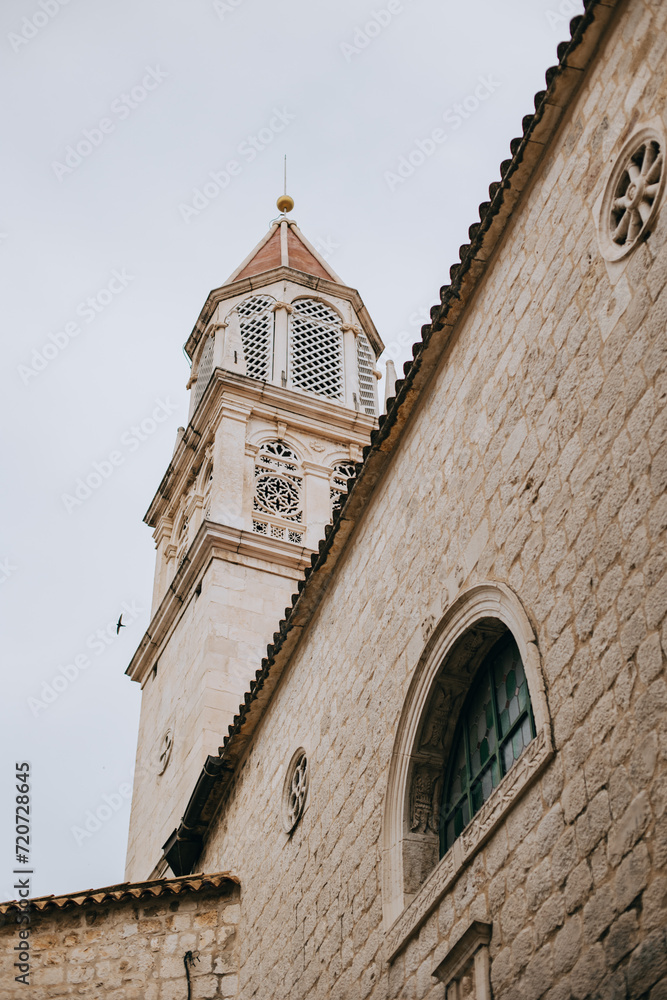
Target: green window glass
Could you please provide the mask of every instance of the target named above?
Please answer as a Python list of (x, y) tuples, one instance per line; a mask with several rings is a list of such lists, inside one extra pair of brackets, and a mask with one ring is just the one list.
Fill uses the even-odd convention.
[(535, 728), (527, 682), (519, 650), (513, 637), (507, 634), (494, 645), (481, 664), (462, 710), (455, 733), (445, 782), (440, 824), (440, 855), (447, 851), (535, 736)]

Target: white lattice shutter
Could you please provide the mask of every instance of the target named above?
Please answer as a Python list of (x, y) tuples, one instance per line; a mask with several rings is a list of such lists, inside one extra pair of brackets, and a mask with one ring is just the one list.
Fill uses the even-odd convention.
[(363, 334), (359, 334), (356, 339), (357, 359), (360, 395), (360, 404), (365, 413), (372, 416), (376, 415), (374, 363), (374, 357), (367, 339)]
[(240, 320), (241, 334), (246, 364), (246, 374), (251, 377), (262, 380), (270, 379), (271, 374), (273, 320), (273, 313), (269, 310), (274, 300), (267, 296), (259, 296), (245, 300), (238, 305), (237, 310)]
[(194, 397), (194, 409), (196, 409), (201, 399), (211, 377), (213, 370), (214, 342), (214, 338), (210, 336), (203, 350), (198, 366)]
[(337, 313), (323, 303), (308, 299), (294, 301), (291, 319), (290, 354), (290, 378), (293, 386), (336, 399), (343, 399), (343, 370), (341, 321)]

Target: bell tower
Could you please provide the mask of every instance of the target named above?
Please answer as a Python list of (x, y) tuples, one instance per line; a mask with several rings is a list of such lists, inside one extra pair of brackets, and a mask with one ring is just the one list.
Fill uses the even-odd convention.
[(154, 529), (157, 553), (150, 625), (126, 671), (143, 689), (126, 870), (127, 879), (138, 880), (165, 875), (176, 854), (168, 846), (208, 755), (215, 755), (301, 578), (375, 426), (378, 412), (376, 360), (384, 347), (357, 291), (345, 285), (287, 215), (294, 206), (287, 194), (277, 200), (281, 214), (257, 246), (223, 285), (211, 292), (184, 347), (192, 366), (188, 426), (179, 429), (173, 456), (144, 520)]

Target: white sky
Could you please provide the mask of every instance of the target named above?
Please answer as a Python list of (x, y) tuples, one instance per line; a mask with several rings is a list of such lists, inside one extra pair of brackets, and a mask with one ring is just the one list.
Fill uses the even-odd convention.
[[(132, 779), (141, 691), (123, 673), (148, 623), (154, 558), (151, 531), (141, 520), (169, 462), (177, 426), (186, 422), (188, 367), (181, 351), (209, 291), (223, 282), (268, 229), (282, 185), (282, 157), (288, 154), (288, 189), (297, 202), (292, 216), (347, 283), (358, 288), (389, 350), (403, 364), (433, 305), (492, 181), (539, 89), (580, 2), (573, 0), (323, 0), (217, 0), (86, 0), (42, 0), (51, 17), (33, 0), (4, 0), (0, 14), (3, 155), (0, 260), (5, 361), (1, 373), (3, 471), (0, 560), (4, 708), (0, 740), (0, 899), (13, 898), (15, 760), (32, 764), (32, 894), (70, 891), (122, 881), (130, 805), (118, 790)], [(68, 512), (62, 498), (114, 450), (123, 460), (89, 498)], [(232, 159), (240, 165), (227, 187), (186, 223), (182, 206)], [(28, 702), (81, 653), (91, 663), (45, 709)], [(446, 137), (403, 184), (386, 178), (436, 128)], [(100, 654), (86, 645), (90, 635), (117, 619), (124, 602), (142, 610)], [(94, 835), (78, 843), (72, 831), (103, 803), (105, 794), (120, 806)], [(57, 166), (88, 129), (98, 144), (67, 173)], [(158, 399), (172, 412), (140, 443), (129, 428), (150, 417)], [(36, 372), (36, 356), (68, 323), (77, 333)], [(473, 94), (483, 78), (491, 91), (465, 121), (451, 109)], [(250, 160), (248, 137), (279, 123), (274, 110), (291, 119), (280, 132), (263, 132), (265, 147)], [(153, 90), (132, 108), (122, 102), (151, 69)], [(375, 13), (384, 24), (362, 50), (358, 32)], [(98, 315), (79, 305), (101, 292)], [(106, 294), (114, 270), (127, 276)]]

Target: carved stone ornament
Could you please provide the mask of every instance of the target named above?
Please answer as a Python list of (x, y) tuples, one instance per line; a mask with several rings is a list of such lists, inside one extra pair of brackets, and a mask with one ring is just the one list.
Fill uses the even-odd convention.
[(288, 769), (283, 789), (282, 810), (283, 825), (287, 834), (291, 833), (299, 822), (304, 810), (308, 791), (309, 773), (308, 758), (306, 752), (303, 748), (299, 748), (292, 757)]
[(546, 727), (533, 740), (496, 790), (473, 818), (468, 826), (443, 857), (414, 898), (388, 931), (385, 940), (386, 960), (391, 961), (417, 931), (440, 901), (475, 853), (486, 841), (532, 782), (537, 778), (554, 754), (549, 731)]
[(665, 141), (657, 129), (645, 127), (636, 132), (621, 148), (609, 177), (601, 203), (598, 224), (599, 245), (603, 257), (608, 261), (617, 261), (629, 254), (649, 233), (654, 222), (663, 192), (665, 181)]
[(432, 975), (445, 985), (447, 1000), (491, 1000), (490, 979), (489, 973), (490, 969), (488, 946), (491, 938), (492, 924), (474, 920), (465, 931), (440, 959)]
[(426, 833), (430, 831), (436, 834), (438, 833), (438, 816), (442, 791), (443, 778), (440, 771), (421, 765), (416, 768), (416, 773), (410, 789), (410, 828), (412, 832)]
[(173, 745), (173, 730), (168, 728), (163, 736), (158, 748), (157, 759), (158, 775), (162, 775), (165, 771), (170, 761)]

